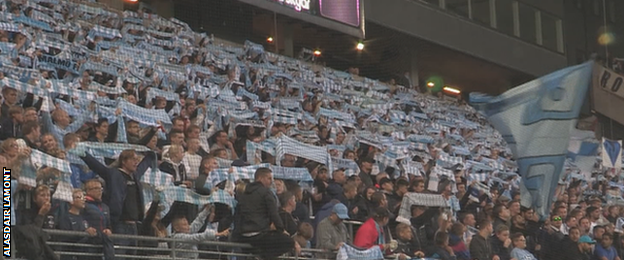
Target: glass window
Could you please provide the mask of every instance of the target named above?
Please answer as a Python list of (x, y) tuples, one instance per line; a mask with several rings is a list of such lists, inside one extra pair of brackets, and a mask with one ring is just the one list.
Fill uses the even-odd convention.
[(616, 11), (615, 1), (613, 0), (611, 0), (607, 2), (608, 6), (607, 5), (608, 11), (608, 18), (610, 22), (615, 23)]
[(424, 1), (429, 3), (437, 7), (441, 6), (440, 5), (440, 0), (424, 0)]
[(446, 9), (454, 13), (464, 17), (469, 17), (469, 0), (447, 0), (445, 1), (446, 7)]
[(491, 17), (490, 10), (490, 1), (494, 1), (492, 0), (473, 0), (471, 1), (472, 13), (472, 19), (487, 26), (491, 26), (490, 17)]
[(509, 35), (513, 35), (514, 31), (513, 14), (513, 4), (512, 0), (496, 0), (495, 7), (496, 5), (496, 12), (497, 26), (498, 30)]
[(536, 10), (531, 7), (521, 3), (518, 3), (520, 35), (520, 38), (524, 40), (532, 43), (536, 43), (537, 39), (536, 26)]
[(542, 37), (542, 45), (547, 48), (554, 51), (558, 51), (557, 44), (558, 46), (558, 36), (557, 23), (559, 19), (553, 16), (547, 14), (541, 13)]
[(602, 5), (602, 1), (596, 0), (592, 0), (593, 4), (593, 9), (594, 15), (600, 15), (601, 13)]

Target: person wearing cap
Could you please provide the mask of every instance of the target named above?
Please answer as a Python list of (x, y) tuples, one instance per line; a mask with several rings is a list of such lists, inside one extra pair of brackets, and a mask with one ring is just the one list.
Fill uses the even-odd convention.
[(592, 246), (597, 242), (585, 234), (579, 238), (579, 239), (576, 247), (567, 248), (563, 251), (560, 259), (573, 260), (587, 260), (591, 259)]
[(315, 232), (316, 240), (316, 249), (337, 250), (345, 243), (351, 243), (351, 238), (343, 220), (349, 219), (348, 210), (346, 206), (341, 203), (336, 203), (333, 208), (331, 215), (320, 222), (317, 227)]

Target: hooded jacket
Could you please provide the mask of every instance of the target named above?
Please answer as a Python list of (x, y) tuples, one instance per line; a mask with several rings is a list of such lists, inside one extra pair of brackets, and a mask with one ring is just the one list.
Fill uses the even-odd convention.
[(182, 162), (178, 163), (175, 163), (168, 158), (165, 158), (161, 164), (160, 163), (159, 170), (166, 173), (167, 173), (173, 177), (174, 183), (176, 186), (180, 185), (185, 181), (187, 180), (186, 170), (184, 165)]
[(235, 213), (235, 233), (240, 234), (265, 232), (271, 230), (271, 224), (273, 224), (278, 232), (284, 232), (284, 226), (278, 213), (277, 204), (275, 197), (269, 189), (259, 182), (255, 182), (248, 185), (243, 193), (239, 195), (238, 202)]

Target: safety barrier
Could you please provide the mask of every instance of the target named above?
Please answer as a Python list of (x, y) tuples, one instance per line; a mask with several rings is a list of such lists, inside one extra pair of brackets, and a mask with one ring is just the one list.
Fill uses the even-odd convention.
[[(197, 244), (209, 245), (210, 249), (195, 250), (181, 249), (174, 248), (177, 243), (187, 243), (177, 239), (171, 238), (163, 238), (140, 236), (117, 234), (111, 234), (110, 238), (114, 241), (116, 239), (133, 239), (137, 241), (151, 241), (166, 242), (171, 245), (169, 248), (162, 248), (131, 246), (121, 246), (115, 245), (115, 249), (128, 250), (136, 250), (139, 255), (123, 255), (115, 254), (116, 258), (137, 259), (163, 259), (161, 260), (170, 259), (185, 259), (187, 258), (176, 257), (176, 252), (186, 252), (212, 255), (210, 259), (228, 259), (232, 260), (249, 259), (255, 259), (255, 256), (241, 252), (242, 249), (251, 249), (251, 245), (231, 242), (209, 241), (204, 241)], [(91, 248), (97, 248), (102, 249), (101, 245), (78, 243), (57, 242), (57, 238), (78, 237), (85, 237), (89, 236), (86, 232), (70, 231), (63, 230), (45, 229), (47, 233), (55, 238), (48, 242), (58, 256), (83, 256), (102, 257), (103, 253), (92, 253), (84, 252)], [(298, 256), (283, 256), (279, 259), (310, 260), (326, 260), (335, 259), (335, 252), (316, 249), (308, 249), (302, 248), (302, 254), (308, 257)], [(156, 255), (145, 256), (143, 252), (149, 252)]]
[[(343, 222), (346, 226), (348, 231), (351, 236), (351, 238), (355, 238), (355, 233), (359, 227), (363, 224), (363, 222), (357, 221), (348, 220), (344, 220)], [(315, 216), (310, 216), (310, 220), (314, 220)]]

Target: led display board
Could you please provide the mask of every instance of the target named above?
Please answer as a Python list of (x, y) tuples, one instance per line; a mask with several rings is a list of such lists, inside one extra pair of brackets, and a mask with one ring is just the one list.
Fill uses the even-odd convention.
[(281, 14), (295, 18), (321, 26), (361, 38), (364, 38), (364, 19), (363, 0), (239, 0), (239, 1)]

